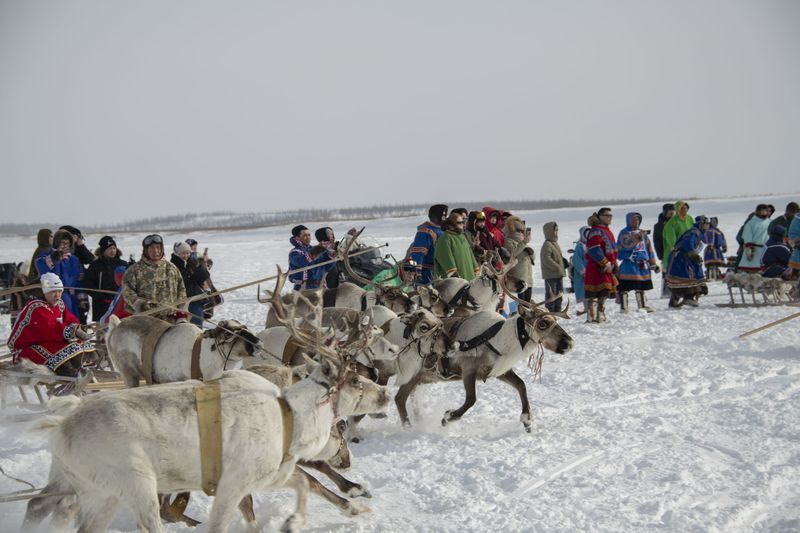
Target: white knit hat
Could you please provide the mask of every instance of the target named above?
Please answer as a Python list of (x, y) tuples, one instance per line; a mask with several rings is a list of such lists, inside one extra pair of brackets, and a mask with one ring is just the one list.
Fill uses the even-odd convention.
[(191, 248), (190, 245), (185, 242), (176, 242), (173, 247), (173, 250), (176, 255), (180, 255), (181, 252), (191, 252)]
[(47, 293), (55, 291), (63, 291), (63, 284), (61, 279), (54, 273), (44, 273), (40, 278), (43, 293)]

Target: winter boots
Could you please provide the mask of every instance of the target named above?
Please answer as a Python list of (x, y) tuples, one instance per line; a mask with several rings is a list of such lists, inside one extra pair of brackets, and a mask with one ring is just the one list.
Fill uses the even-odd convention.
[[(619, 292), (620, 301), (619, 299), (621, 313), (629, 313), (629, 303), (628, 292)], [(638, 301), (638, 297), (639, 293), (637, 291), (637, 303)], [(641, 303), (640, 305), (639, 307), (641, 307)]]
[(646, 296), (644, 291), (636, 291), (636, 295), (637, 305), (639, 310), (644, 310), (649, 313), (653, 312), (655, 310), (647, 305)]
[(670, 295), (670, 298), (668, 306), (671, 308), (680, 308), (683, 304), (682, 298), (674, 293), (673, 291)]
[(585, 302), (586, 309), (587, 315), (586, 323), (594, 323), (598, 322), (597, 317), (597, 310), (598, 306), (597, 299), (591, 298), (587, 298)]
[(606, 322), (605, 307), (605, 302), (608, 297), (602, 296), (597, 300), (597, 318), (596, 322), (602, 323)]

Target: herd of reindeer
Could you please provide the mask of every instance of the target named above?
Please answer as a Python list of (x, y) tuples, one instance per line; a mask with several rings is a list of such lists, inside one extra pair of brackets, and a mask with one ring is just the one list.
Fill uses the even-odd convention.
[[(279, 268), (276, 285), (270, 296), (265, 329), (256, 334), (235, 320), (223, 320), (205, 332), (187, 322), (167, 328), (145, 362), (145, 344), (159, 320), (142, 314), (110, 322), (104, 338), (110, 363), (128, 388), (86, 395), (54, 397), (33, 430), (47, 432), (52, 459), (47, 486), (29, 500), (22, 529), (31, 530), (48, 518), (58, 528), (76, 522), (80, 532), (106, 531), (121, 504), (131, 509), (142, 531), (164, 532), (163, 520), (198, 524), (183, 513), (191, 492), (202, 490), (214, 496), (207, 523), (209, 532), (226, 531), (239, 509), (248, 528), (258, 529), (251, 493), (287, 487), (296, 492), (296, 508), (281, 526), (283, 531), (297, 531), (304, 525), (308, 492), (324, 497), (348, 516), (370, 510), (358, 498), (372, 496), (363, 485), (348, 480), (336, 470), (350, 467), (349, 439), (358, 439), (357, 422), (365, 415), (382, 416), (391, 401), (386, 384), (394, 376), (395, 402), (403, 426), (412, 424), (405, 404), (419, 384), (460, 380), (466, 393), (462, 406), (443, 412), (442, 426), (458, 420), (476, 403), (476, 382), (495, 377), (514, 388), (520, 397), (522, 427), (530, 433), (532, 418), (525, 382), (513, 371), (516, 364), (526, 359), (539, 371), (545, 349), (564, 355), (574, 344), (557, 320), (568, 312), (550, 313), (541, 303), (518, 301), (518, 313), (506, 319), (495, 311), (504, 292), (512, 298), (527, 287), (509, 274), (511, 264), (500, 270), (485, 262), (479, 275), (471, 281), (453, 278), (413, 289), (379, 284), (370, 292), (352, 283), (343, 283), (337, 288), (281, 294), (287, 277)], [(337, 494), (320, 483), (309, 471), (328, 475), (343, 495)], [(342, 261), (352, 278), (367, 284), (350, 268), (347, 250)], [(234, 363), (242, 369), (227, 370)]]

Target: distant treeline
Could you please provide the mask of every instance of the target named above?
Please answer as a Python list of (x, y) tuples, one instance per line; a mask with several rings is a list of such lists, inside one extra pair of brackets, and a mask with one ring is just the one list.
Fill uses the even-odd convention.
[[(192, 213), (146, 218), (118, 223), (91, 226), (76, 224), (69, 220), (58, 223), (22, 224), (0, 224), (0, 233), (7, 234), (30, 235), (45, 227), (55, 229), (64, 224), (76, 225), (85, 233), (108, 233), (158, 231), (186, 232), (200, 230), (244, 229), (298, 223), (417, 216), (426, 215), (429, 204), (414, 204), (376, 205), (368, 207), (302, 209), (287, 211), (255, 213), (239, 213), (231, 211), (219, 211), (203, 213)], [(450, 208), (462, 206), (472, 209), (478, 209), (487, 204), (512, 211), (522, 211), (591, 206), (635, 204), (672, 201), (672, 198), (620, 198), (602, 200), (590, 199), (521, 200), (486, 201), (479, 205), (474, 202), (450, 202)]]

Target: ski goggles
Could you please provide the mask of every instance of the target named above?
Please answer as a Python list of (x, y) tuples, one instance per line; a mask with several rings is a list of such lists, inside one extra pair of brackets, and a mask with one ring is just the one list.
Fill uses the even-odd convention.
[(161, 236), (157, 234), (152, 234), (145, 237), (142, 243), (146, 247), (152, 244), (158, 244), (163, 246), (163, 240)]

